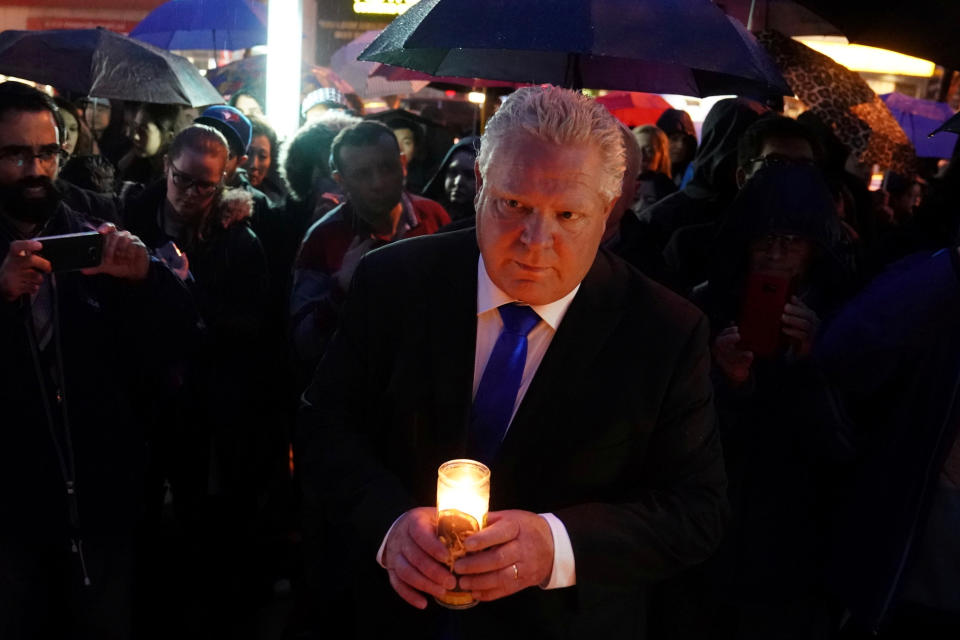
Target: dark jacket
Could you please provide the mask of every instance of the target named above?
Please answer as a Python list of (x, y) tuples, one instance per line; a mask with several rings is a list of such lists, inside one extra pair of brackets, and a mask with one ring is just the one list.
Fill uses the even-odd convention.
[(56, 184), (63, 194), (63, 201), (73, 210), (83, 212), (90, 217), (122, 226), (121, 220), (122, 206), (120, 198), (113, 194), (100, 193), (82, 188), (64, 180), (57, 179)]
[[(187, 290), (175, 275), (157, 261), (151, 261), (146, 282), (130, 283), (105, 275), (85, 276), (78, 272), (55, 274), (55, 317), (59, 340), (47, 347), (47, 356), (62, 362), (63, 384), (50, 377), (45, 361), (34, 361), (30, 303), (25, 299), (0, 303), (3, 383), (0, 387), (0, 406), (4, 406), (4, 429), (0, 429), (0, 493), (0, 515), (5, 534), (18, 531), (40, 536), (62, 535), (67, 519), (64, 487), (51, 436), (51, 429), (62, 430), (67, 420), (72, 434), (82, 528), (100, 531), (132, 526), (138, 516), (140, 488), (136, 483), (144, 454), (143, 417), (133, 403), (137, 383), (180, 332), (193, 331), (198, 320)], [(39, 235), (53, 235), (92, 230), (96, 222), (62, 204)], [(0, 253), (5, 255), (8, 244), (16, 238), (0, 224)]]
[[(0, 398), (0, 523), (0, 624), (5, 638), (64, 637), (76, 632), (77, 618), (102, 637), (126, 637), (130, 625), (134, 534), (143, 512), (143, 477), (147, 459), (146, 427), (149, 409), (141, 400), (155, 379), (158, 363), (182, 336), (196, 331), (198, 320), (188, 292), (178, 278), (159, 262), (151, 260), (146, 281), (131, 283), (105, 275), (86, 276), (76, 271), (51, 276), (54, 335), (43, 351), (36, 345), (30, 299), (23, 297), (14, 302), (0, 301)], [(89, 231), (96, 223), (62, 204), (41, 233), (51, 235)], [(0, 225), (0, 256), (17, 236)], [(73, 482), (74, 494), (68, 496), (67, 481)]]
[[(704, 564), (707, 609), (722, 601), (765, 620), (786, 603), (810, 603), (811, 610), (802, 616), (813, 623), (826, 608), (824, 578), (833, 500), (851, 455), (844, 423), (834, 411), (830, 389), (812, 361), (785, 354), (769, 359), (755, 358), (748, 381), (735, 388), (715, 365), (714, 384), (733, 517), (729, 531), (716, 556)], [(838, 227), (829, 193), (817, 170), (806, 167), (779, 167), (760, 170), (737, 195), (714, 242), (716, 253), (708, 283), (693, 297), (710, 318), (714, 334), (739, 321), (751, 239), (771, 231), (800, 235), (814, 242), (816, 254), (803, 289), (796, 292), (822, 319), (840, 303), (841, 287), (848, 278), (833, 249)], [(721, 624), (717, 619), (706, 625)]]
[[(545, 591), (533, 588), (461, 613), (463, 637), (535, 638), (645, 637), (644, 593), (650, 584), (708, 556), (718, 542), (725, 519), (724, 478), (708, 379), (707, 327), (704, 318), (688, 304), (603, 251), (595, 259), (541, 363), (492, 464), (490, 508), (552, 512), (565, 524), (576, 560), (576, 587)], [(436, 468), (445, 460), (470, 456), (466, 441), (474, 366), (478, 249), (473, 230), (399, 241), (364, 257), (356, 272), (341, 324), (305, 395), (297, 462), (303, 474), (305, 501), (323, 504), (331, 537), (324, 580), (335, 580), (337, 564), (344, 566), (346, 583), (356, 585), (359, 610), (337, 612), (360, 625), (365, 636), (421, 634), (439, 638), (442, 610), (415, 611), (390, 591), (387, 574), (372, 560), (393, 519), (411, 507), (436, 504)], [(374, 608), (382, 615), (363, 615)]]
[[(177, 243), (188, 257), (190, 270), (195, 280), (191, 287), (212, 341), (224, 345), (257, 335), (263, 319), (263, 303), (268, 283), (268, 274), (262, 247), (258, 238), (243, 221), (224, 229), (217, 223), (207, 225), (211, 230), (208, 238)], [(126, 203), (124, 218), (127, 228), (142, 239), (149, 248), (156, 249), (171, 239), (160, 228), (158, 217), (166, 197), (166, 183), (161, 179), (146, 187), (143, 192)]]
[(843, 394), (859, 428), (857, 472), (849, 490), (843, 492), (830, 568), (830, 586), (856, 622), (874, 631), (880, 627), (895, 601), (912, 556), (914, 542), (920, 539), (934, 495), (939, 473), (960, 424), (960, 405), (955, 401), (960, 384), (960, 333), (955, 329), (960, 313), (960, 271), (956, 246), (933, 253), (916, 254), (890, 267), (840, 312), (827, 328), (816, 352), (820, 364)]
[(694, 176), (684, 188), (643, 210), (638, 217), (641, 223), (635, 226), (630, 238), (624, 238), (622, 257), (648, 275), (662, 281), (666, 278), (661, 253), (675, 231), (685, 226), (717, 222), (737, 192), (734, 178), (738, 140), (749, 125), (756, 121), (765, 110), (761, 105), (746, 99), (727, 99), (719, 102), (712, 108), (704, 123), (701, 144), (694, 159)]
[[(205, 446), (207, 432), (212, 436), (212, 445), (217, 452), (219, 489), (226, 491), (249, 484), (258, 456), (256, 445), (257, 434), (268, 426), (262, 418), (264, 411), (261, 401), (262, 380), (269, 357), (266, 347), (268, 336), (264, 333), (267, 310), (268, 272), (260, 242), (244, 221), (235, 222), (225, 229), (215, 220), (200, 223), (207, 235), (183, 241), (174, 239), (188, 258), (191, 277), (188, 284), (206, 328), (204, 339), (187, 359), (186, 368), (189, 377), (179, 398), (189, 395), (187, 413), (191, 422), (192, 446)], [(127, 202), (125, 220), (129, 229), (141, 237), (148, 247), (156, 248), (171, 240), (159, 226), (158, 217), (165, 198), (166, 182), (161, 180), (149, 186), (138, 196)], [(208, 215), (218, 216), (216, 201)]]

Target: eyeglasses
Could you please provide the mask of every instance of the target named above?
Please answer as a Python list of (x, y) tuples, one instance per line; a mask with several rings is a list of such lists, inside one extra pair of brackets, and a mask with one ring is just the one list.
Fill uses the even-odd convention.
[(808, 243), (808, 239), (802, 236), (772, 232), (756, 238), (752, 243), (754, 248), (766, 251), (772, 250), (775, 246), (784, 252), (797, 252)]
[(806, 166), (811, 167), (815, 166), (814, 160), (807, 158), (797, 158), (775, 153), (763, 156), (759, 156), (748, 160), (748, 164), (760, 163), (765, 167), (798, 166)]
[(47, 168), (51, 167), (60, 156), (61, 148), (59, 144), (51, 144), (40, 147), (39, 151), (35, 152), (33, 148), (28, 146), (9, 146), (0, 148), (0, 162), (20, 169), (38, 159), (42, 167)]
[(195, 190), (198, 195), (207, 196), (215, 192), (222, 182), (222, 180), (216, 182), (199, 180), (179, 170), (171, 162), (170, 166), (173, 182), (176, 187), (185, 191), (191, 188)]

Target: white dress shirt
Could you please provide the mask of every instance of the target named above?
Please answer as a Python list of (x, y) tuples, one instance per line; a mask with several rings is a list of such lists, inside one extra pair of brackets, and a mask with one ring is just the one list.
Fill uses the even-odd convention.
[[(493, 283), (486, 270), (482, 256), (479, 257), (477, 272), (477, 320), (473, 390), (475, 398), (483, 373), (503, 326), (498, 307), (518, 300), (509, 296)], [(580, 287), (578, 284), (571, 292), (559, 300), (544, 305), (530, 306), (542, 320), (528, 333), (526, 362), (511, 416), (511, 422), (563, 318)], [(553, 513), (541, 513), (551, 529), (554, 546), (553, 570), (548, 580), (540, 586), (546, 590), (576, 585), (575, 563), (571, 541), (563, 523)], [(379, 547), (376, 558), (383, 567), (382, 556), (386, 540), (392, 530), (393, 524)]]

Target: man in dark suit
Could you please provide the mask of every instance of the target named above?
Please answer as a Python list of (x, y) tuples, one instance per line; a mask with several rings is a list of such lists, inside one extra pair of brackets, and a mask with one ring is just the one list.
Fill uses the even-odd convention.
[[(598, 248), (610, 210), (618, 196), (625, 163), (620, 127), (602, 107), (577, 93), (550, 87), (517, 90), (488, 123), (477, 164), (477, 229), (400, 242), (367, 255), (357, 269), (339, 328), (305, 395), (298, 454), (309, 515), (325, 519), (321, 557), (308, 566), (334, 600), (350, 589), (354, 609), (339, 604), (333, 613), (354, 624), (360, 636), (485, 637), (644, 637), (644, 588), (708, 556), (719, 541), (726, 514), (725, 484), (708, 374), (707, 322), (694, 308)], [(460, 589), (470, 591), (481, 604), (467, 611), (445, 611), (427, 601), (458, 584), (446, 566), (448, 551), (436, 536), (436, 479), (439, 464), (462, 456), (480, 459), (492, 469), (490, 512), (486, 528), (466, 539), (469, 554), (455, 564)]]

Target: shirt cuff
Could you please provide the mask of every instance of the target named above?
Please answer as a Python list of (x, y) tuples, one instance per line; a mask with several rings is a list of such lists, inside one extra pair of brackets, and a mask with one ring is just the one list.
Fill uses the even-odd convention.
[(403, 516), (405, 514), (401, 514), (392, 524), (385, 535), (377, 552), (376, 557), (376, 561), (382, 568), (387, 569), (387, 568), (383, 561), (383, 555), (385, 547), (386, 542), (390, 534), (397, 523)]
[(542, 589), (548, 590), (573, 586), (576, 584), (575, 560), (571, 542), (566, 529), (561, 520), (551, 513), (538, 514), (546, 520), (550, 528), (554, 545), (554, 553), (552, 573), (546, 583), (540, 585)]

